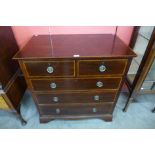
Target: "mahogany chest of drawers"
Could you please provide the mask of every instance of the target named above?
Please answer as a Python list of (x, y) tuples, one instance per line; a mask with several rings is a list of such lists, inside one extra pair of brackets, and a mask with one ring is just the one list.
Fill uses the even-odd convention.
[(112, 114), (116, 104), (123, 83), (133, 57), (136, 56), (134, 52), (117, 37), (109, 34), (106, 35), (102, 34), (80, 34), (78, 35), (51, 35), (53, 36), (45, 35), (33, 36), (23, 49), (14, 56), (14, 59), (17, 59), (24, 74), (28, 87), (32, 94), (40, 115), (40, 122), (47, 122), (54, 119), (69, 119), (92, 118), (100, 118), (108, 121), (112, 121)]

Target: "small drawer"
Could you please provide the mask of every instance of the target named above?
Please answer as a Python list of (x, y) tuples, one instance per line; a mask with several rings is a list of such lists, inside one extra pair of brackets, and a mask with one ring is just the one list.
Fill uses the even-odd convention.
[(92, 106), (55, 106), (51, 105), (47, 106), (39, 106), (40, 114), (43, 115), (59, 115), (57, 116), (62, 115), (81, 115), (98, 114), (112, 113), (112, 110), (113, 104), (105, 104), (107, 103), (100, 105), (95, 105), (95, 104)]
[(91, 103), (95, 103), (110, 102), (114, 102), (115, 98), (115, 97), (117, 93), (118, 92), (114, 91), (112, 92), (83, 92), (77, 93), (79, 92), (71, 93), (61, 93), (63, 94), (57, 93), (52, 93), (40, 94), (36, 94), (37, 99), (40, 105), (41, 104), (55, 104), (59, 105), (70, 104), (85, 104), (90, 103), (91, 106)]
[(117, 77), (112, 77), (114, 78), (106, 78), (84, 79), (68, 79), (70, 78), (62, 79), (43, 79), (45, 80), (36, 79), (30, 80), (34, 91), (49, 91), (66, 90), (70, 91), (77, 90), (92, 90), (90, 89), (101, 90), (107, 89), (109, 90), (114, 89), (118, 89), (121, 81), (121, 78)]
[(43, 76), (52, 77), (74, 77), (75, 75), (75, 62), (73, 61), (31, 61), (33, 62), (29, 61), (25, 61), (24, 64), (29, 77)]
[(126, 59), (122, 59), (116, 60), (118, 59), (111, 60), (107, 60), (108, 59), (104, 60), (79, 60), (78, 63), (78, 76), (97, 76), (114, 75), (123, 75), (125, 71), (127, 63), (127, 60)]

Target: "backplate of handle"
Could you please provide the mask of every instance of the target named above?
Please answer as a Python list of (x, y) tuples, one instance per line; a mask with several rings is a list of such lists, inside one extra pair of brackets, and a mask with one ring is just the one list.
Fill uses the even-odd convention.
[(105, 72), (106, 70), (106, 66), (104, 65), (100, 65), (99, 68), (100, 73), (101, 72)]
[(54, 72), (54, 68), (52, 66), (48, 66), (47, 68), (47, 72), (51, 74), (52, 73)]
[(57, 83), (51, 83), (50, 86), (53, 90), (54, 89), (57, 87), (56, 84)]
[(100, 88), (103, 87), (103, 82), (99, 81), (96, 83), (96, 86)]

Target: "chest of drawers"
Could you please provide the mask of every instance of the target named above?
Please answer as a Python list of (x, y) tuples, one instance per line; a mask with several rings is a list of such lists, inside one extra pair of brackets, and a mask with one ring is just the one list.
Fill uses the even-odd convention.
[(126, 46), (118, 37), (111, 35), (95, 34), (81, 35), (55, 35), (51, 36), (45, 35), (33, 36), (26, 46), (13, 57), (17, 59), (24, 74), (28, 87), (32, 94), (40, 115), (40, 122), (47, 122), (54, 119), (69, 119), (92, 118), (101, 118), (107, 121), (112, 121), (112, 114), (116, 104), (125, 77), (130, 65), (132, 59), (135, 55), (133, 51)]

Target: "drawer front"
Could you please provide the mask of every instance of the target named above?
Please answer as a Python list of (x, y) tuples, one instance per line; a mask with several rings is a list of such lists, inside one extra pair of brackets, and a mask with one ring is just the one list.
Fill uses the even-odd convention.
[(75, 90), (89, 90), (94, 89), (98, 90), (111, 89), (118, 89), (121, 81), (121, 78), (105, 78), (87, 79), (72, 79), (66, 78), (68, 79), (55, 79), (37, 80), (39, 79), (30, 80), (34, 91), (48, 91), (65, 90), (70, 90), (68, 91)]
[(103, 104), (101, 105), (85, 106), (39, 106), (40, 114), (43, 115), (84, 115), (95, 114), (99, 114), (112, 113), (112, 110), (113, 104)]
[(36, 94), (39, 104), (52, 104), (61, 105), (73, 103), (86, 105), (84, 104), (89, 103), (95, 103), (110, 102), (114, 102), (116, 94), (115, 90), (114, 92), (98, 92), (92, 93), (92, 92), (72, 93), (65, 93), (59, 94), (61, 93), (42, 94)]
[(75, 62), (73, 61), (31, 61), (33, 62), (29, 61), (25, 61), (24, 64), (25, 66), (29, 77), (43, 76), (54, 77), (71, 77), (75, 76)]
[(89, 76), (87, 75), (93, 76), (97, 76), (114, 75), (122, 75), (124, 74), (127, 63), (127, 60), (125, 59), (121, 60), (122, 59), (118, 60), (79, 60), (78, 63), (78, 75), (81, 76)]

